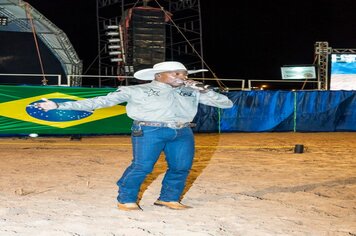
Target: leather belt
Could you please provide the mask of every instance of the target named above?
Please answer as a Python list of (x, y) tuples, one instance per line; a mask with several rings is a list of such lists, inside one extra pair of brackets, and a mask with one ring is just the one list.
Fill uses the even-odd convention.
[(136, 121), (136, 119), (133, 123), (136, 125), (143, 126), (163, 127), (166, 127), (174, 129), (179, 129), (187, 127), (193, 127), (193, 124), (189, 122), (165, 122), (147, 121)]

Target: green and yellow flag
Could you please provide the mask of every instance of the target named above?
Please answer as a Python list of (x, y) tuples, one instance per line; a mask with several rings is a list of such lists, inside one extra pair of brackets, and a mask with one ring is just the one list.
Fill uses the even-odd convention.
[(116, 90), (113, 88), (93, 88), (71, 87), (39, 86), (0, 86), (0, 135), (18, 135), (34, 133), (41, 134), (61, 135), (66, 134), (125, 134), (130, 133), (131, 119), (127, 117), (124, 103), (112, 107), (99, 109), (91, 112), (83, 111), (52, 110), (47, 112), (38, 109), (33, 104), (40, 101), (43, 98), (47, 98), (56, 102), (75, 101), (92, 97), (103, 96)]

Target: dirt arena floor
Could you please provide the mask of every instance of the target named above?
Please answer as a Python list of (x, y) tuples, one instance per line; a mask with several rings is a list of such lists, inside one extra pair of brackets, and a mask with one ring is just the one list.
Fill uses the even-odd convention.
[[(139, 212), (126, 212), (116, 209), (117, 180), (131, 161), (130, 136), (106, 136), (84, 137), (80, 140), (72, 140), (68, 137), (8, 138), (0, 138), (0, 236), (22, 235), (29, 236), (70, 236), (122, 236), (158, 235), (162, 236), (249, 235), (253, 236), (264, 235), (328, 235), (356, 236), (356, 132), (350, 133), (236, 133), (214, 134), (196, 134), (196, 158), (181, 202), (194, 207), (183, 211), (172, 210), (152, 205), (159, 194), (161, 181), (166, 167), (163, 156), (156, 165), (154, 171), (147, 179), (142, 187), (140, 204), (144, 210)], [(305, 148), (304, 153), (296, 154), (293, 147), (297, 144), (303, 144)]]

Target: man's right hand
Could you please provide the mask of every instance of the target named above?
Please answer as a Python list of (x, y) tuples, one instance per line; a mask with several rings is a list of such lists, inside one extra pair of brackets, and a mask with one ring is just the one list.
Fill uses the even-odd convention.
[(192, 80), (184, 80), (184, 82), (183, 82), (185, 86), (185, 87), (189, 87), (195, 90), (199, 91), (203, 93), (210, 91), (209, 86), (210, 85), (205, 85), (204, 83)]
[(47, 99), (47, 98), (43, 98), (41, 99), (45, 102), (35, 103), (34, 106), (42, 110), (47, 111), (51, 110), (56, 109), (58, 108), (58, 104), (54, 102)]

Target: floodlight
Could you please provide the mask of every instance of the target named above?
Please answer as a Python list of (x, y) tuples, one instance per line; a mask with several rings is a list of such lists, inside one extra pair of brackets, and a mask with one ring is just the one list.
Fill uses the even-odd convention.
[(0, 26), (6, 26), (8, 23), (8, 17), (4, 16), (0, 16)]
[(116, 57), (118, 58), (111, 58), (110, 61), (113, 62), (119, 62), (123, 61), (123, 59), (121, 58)]
[(106, 29), (119, 29), (119, 26), (117, 25), (108, 25), (107, 24)]
[(112, 38), (108, 39), (108, 42), (112, 43), (116, 42), (120, 42), (120, 39), (118, 38)]
[(119, 45), (108, 45), (108, 48), (111, 49), (119, 49), (122, 47)]
[(316, 73), (316, 66), (314, 65), (288, 65), (281, 67), (282, 80), (283, 79), (315, 79), (317, 78)]
[(123, 53), (120, 51), (111, 51), (110, 50), (109, 55), (118, 55)]
[(114, 31), (111, 31), (104, 33), (108, 36), (118, 36), (119, 34), (119, 32)]

